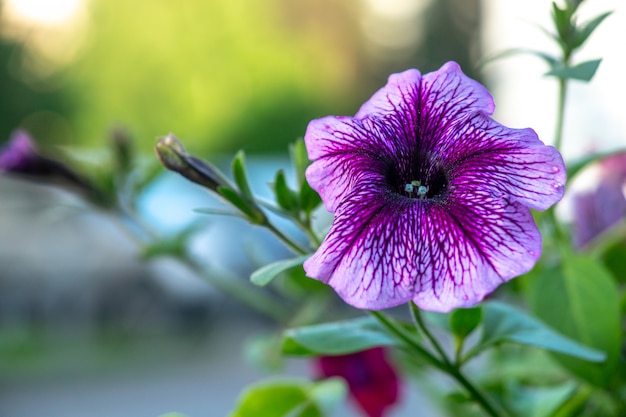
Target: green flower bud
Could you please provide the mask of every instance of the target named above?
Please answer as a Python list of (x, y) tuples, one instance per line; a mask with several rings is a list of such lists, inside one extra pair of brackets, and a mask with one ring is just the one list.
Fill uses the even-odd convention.
[(180, 174), (189, 180), (216, 192), (219, 187), (232, 188), (229, 182), (221, 172), (215, 167), (199, 159), (188, 154), (181, 141), (172, 134), (167, 136), (160, 138), (155, 147), (156, 152), (162, 164), (168, 169)]

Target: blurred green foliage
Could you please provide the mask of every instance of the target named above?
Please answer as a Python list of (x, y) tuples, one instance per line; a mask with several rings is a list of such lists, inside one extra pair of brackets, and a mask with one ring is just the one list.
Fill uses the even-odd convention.
[(308, 120), (329, 114), (354, 114), (362, 102), (384, 84), (389, 73), (416, 67), (427, 73), (448, 60), (457, 60), (473, 77), (470, 50), (476, 51), (478, 3), (474, 0), (459, 7), (459, 0), (435, 1), (424, 10), (429, 18), (419, 18), (416, 24), (423, 33), (411, 50), (386, 50), (382, 55), (368, 56), (362, 21), (367, 2), (334, 0), (266, 0), (262, 2), (235, 0), (227, 2), (182, 0), (175, 3), (163, 0), (124, 2), (120, 0), (92, 0), (87, 3), (87, 22), (75, 38), (80, 47), (68, 66), (42, 70), (45, 80), (28, 75), (29, 66), (55, 66), (41, 57), (33, 59), (29, 46), (4, 40), (0, 47), (0, 137), (6, 138), (15, 127), (27, 128), (41, 143), (99, 146), (112, 126), (125, 125), (140, 142), (140, 150), (148, 152), (157, 137), (173, 132), (198, 152), (232, 152), (242, 147), (251, 152), (282, 152), (294, 139), (303, 136)]

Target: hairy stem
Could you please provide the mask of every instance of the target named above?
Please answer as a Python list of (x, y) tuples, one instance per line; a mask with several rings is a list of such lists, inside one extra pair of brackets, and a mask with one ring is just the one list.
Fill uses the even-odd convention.
[(412, 317), (415, 323), (417, 328), (423, 333), (440, 356), (441, 360), (445, 363), (447, 367), (454, 367), (450, 361), (445, 353), (443, 349), (437, 340), (428, 329), (423, 320), (419, 309), (416, 304), (410, 301), (410, 308)]
[(418, 342), (403, 328), (394, 321), (382, 313), (377, 311), (369, 311), (375, 318), (393, 334), (401, 340), (407, 346), (441, 371), (449, 375), (457, 381), (468, 393), (480, 407), (484, 410), (486, 414), (492, 417), (503, 417), (507, 415), (498, 409), (487, 396), (486, 396), (470, 381), (465, 376), (458, 367), (452, 364), (444, 353), (442, 348), (426, 327), (419, 314), (415, 318), (421, 329), (442, 357), (441, 359), (436, 357)]
[(270, 231), (281, 241), (290, 249), (297, 254), (301, 255), (305, 255), (309, 252), (292, 240), (278, 229), (271, 223), (268, 221), (261, 225), (266, 228)]
[(564, 120), (566, 100), (567, 94), (567, 79), (563, 78), (559, 78), (558, 102), (557, 105), (557, 117), (555, 133), (555, 140), (554, 145), (556, 149), (560, 152), (562, 147), (563, 135)]
[(443, 371), (446, 371), (446, 365), (444, 364), (416, 341), (405, 329), (400, 326), (392, 319), (378, 311), (370, 311), (370, 314), (374, 316), (380, 323), (403, 342), (408, 347), (417, 353), (430, 363), (430, 364)]
[[(284, 308), (280, 302), (266, 292), (243, 281), (237, 277), (229, 276), (219, 271), (210, 271), (199, 263), (187, 252), (174, 254), (179, 262), (204, 279), (220, 291), (254, 310), (280, 322), (289, 317), (288, 310)], [(157, 239), (157, 234), (144, 222), (132, 212), (128, 210), (118, 209), (115, 217), (120, 226), (138, 245), (142, 246)]]

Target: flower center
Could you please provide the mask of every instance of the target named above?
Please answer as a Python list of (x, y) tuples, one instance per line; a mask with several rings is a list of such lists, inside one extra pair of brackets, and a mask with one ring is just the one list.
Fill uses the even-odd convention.
[(387, 175), (387, 180), (391, 189), (398, 194), (408, 198), (412, 198), (422, 200), (442, 200), (447, 193), (448, 187), (448, 179), (445, 171), (439, 162), (430, 154), (425, 156), (421, 155), (405, 164), (398, 164), (401, 166), (390, 166)]

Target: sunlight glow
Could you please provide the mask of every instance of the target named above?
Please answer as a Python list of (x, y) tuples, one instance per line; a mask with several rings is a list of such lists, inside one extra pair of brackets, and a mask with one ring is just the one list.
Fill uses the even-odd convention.
[(82, 0), (6, 0), (6, 6), (9, 12), (19, 19), (36, 24), (48, 25), (52, 26), (64, 24), (73, 18), (79, 10)]

